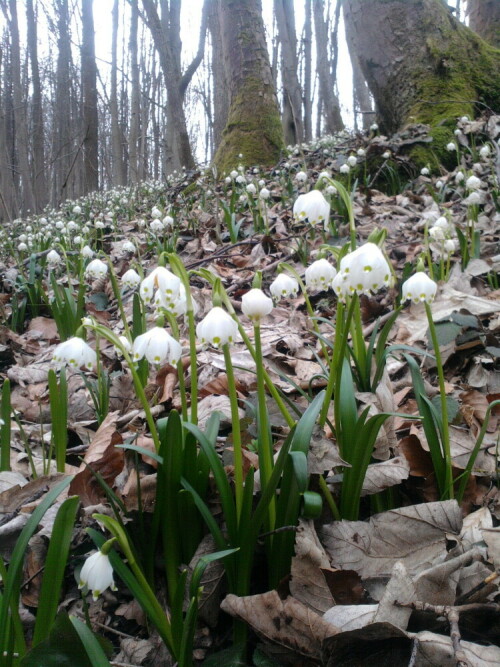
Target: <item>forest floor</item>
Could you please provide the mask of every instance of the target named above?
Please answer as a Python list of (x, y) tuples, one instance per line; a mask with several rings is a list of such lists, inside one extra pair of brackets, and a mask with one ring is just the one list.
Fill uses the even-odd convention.
[[(250, 597), (228, 594), (222, 564), (212, 564), (203, 580), (204, 589), (194, 646), (195, 664), (214, 665), (381, 665), (500, 665), (500, 538), (499, 431), (500, 408), (487, 409), (500, 393), (500, 117), (468, 122), (457, 148), (457, 168), (421, 175), (413, 173), (404, 151), (426, 134), (421, 127), (394, 137), (345, 136), (293, 152), (271, 171), (243, 172), (244, 183), (215, 184), (210, 173), (185, 174), (166, 183), (145, 184), (66, 203), (60, 211), (47, 214), (49, 228), (65, 240), (55, 221), (76, 221), (78, 232), (112, 261), (117, 277), (139, 261), (145, 275), (157, 265), (159, 249), (173, 250), (171, 240), (153, 238), (148, 230), (153, 206), (175, 218), (177, 255), (192, 274), (191, 287), (200, 320), (212, 306), (211, 287), (199, 271), (207, 269), (221, 280), (238, 315), (243, 294), (251, 288), (255, 272), (261, 270), (266, 291), (281, 261), (289, 263), (301, 276), (324, 242), (335, 247), (348, 243), (349, 231), (341, 209), (332, 205), (332, 227), (325, 233), (293, 220), (292, 207), (297, 194), (313, 188), (320, 173), (326, 170), (352, 190), (358, 243), (364, 243), (375, 229), (387, 228), (385, 248), (399, 282), (392, 288), (361, 300), (362, 326), (368, 340), (379, 317), (385, 323), (399, 298), (402, 275), (409, 276), (422, 253), (432, 253), (437, 279), (445, 271), (432, 307), (444, 365), (454, 476), (462, 475), (485, 420), (489, 420), (463, 501), (440, 499), (426, 437), (420, 419), (408, 362), (396, 347), (377, 388), (356, 394), (358, 406), (395, 413), (380, 432), (365, 481), (359, 521), (335, 521), (325, 504), (319, 519), (300, 519), (290, 573), (275, 590), (267, 591), (263, 551), (257, 553)], [(45, 260), (49, 249), (35, 238), (40, 219), (13, 222), (4, 239), (0, 372), (10, 382), (12, 407), (10, 469), (0, 472), (0, 555), (8, 564), (19, 536), (35, 507), (64, 477), (74, 476), (65, 494), (80, 496), (80, 509), (74, 530), (60, 608), (79, 618), (89, 617), (93, 630), (108, 640), (111, 665), (172, 665), (162, 643), (127, 586), (116, 576), (117, 591), (107, 590), (95, 601), (80, 594), (77, 574), (93, 545), (85, 529), (99, 527), (92, 514), (111, 514), (109, 498), (94, 475), (98, 472), (123, 506), (122, 516), (145, 540), (155, 502), (157, 460), (115, 446), (129, 442), (153, 452), (154, 447), (127, 367), (112, 345), (101, 337), (98, 350), (109, 375), (109, 409), (99, 425), (88, 387), (96, 374), (68, 370), (68, 448), (64, 473), (47, 464), (53, 419), (47, 381), (54, 351), (61, 338), (48, 305), (31, 303), (23, 276), (30, 270), (30, 256), (17, 250), (19, 236), (32, 226), (36, 274), (47, 293), (51, 291)], [(300, 415), (326, 382), (318, 338), (313, 331), (303, 295), (279, 302), (261, 325), (264, 365), (273, 382)], [(220, 349), (198, 349), (198, 424), (202, 432), (215, 410), (222, 414), (217, 447), (229, 478), (233, 478), (230, 407), (224, 357)], [(405, 305), (393, 326), (387, 343), (421, 349), (418, 362), (429, 400), (440, 403), (436, 371), (423, 305)], [(36, 616), (49, 538), (62, 495), (29, 542), (23, 567), (20, 601), (21, 617), (28, 639)], [(253, 359), (241, 340), (231, 348), (242, 420), (245, 466), (259, 465), (253, 448), (256, 381)], [(331, 430), (314, 433), (308, 459), (311, 489), (321, 474), (335, 497), (341, 484), (339, 455)], [(480, 247), (465, 266), (456, 231), (450, 233), (457, 246), (449, 261), (439, 262), (439, 243), (426, 244), (427, 229), (443, 215), (466, 238), (471, 214)], [(150, 373), (146, 389), (156, 419), (182, 407), (176, 369), (168, 364)], [(108, 277), (93, 282), (86, 293), (86, 315), (122, 335), (124, 327)], [(331, 339), (337, 299), (331, 289), (310, 296), (324, 339)], [(231, 654), (232, 617), (243, 620), (250, 629), (247, 663)], [(288, 434), (288, 426), (269, 397), (268, 408), (276, 451)], [(270, 193), (263, 216), (262, 202), (249, 206), (246, 186), (261, 179)], [(229, 207), (232, 190), (238, 236), (231, 241), (222, 203)], [(479, 201), (471, 200), (458, 172), (479, 177)], [(338, 177), (340, 166), (362, 149), (351, 175)], [(208, 502), (217, 521), (221, 521), (220, 502), (212, 485)], [(76, 289), (77, 278), (55, 268), (58, 282)], [(122, 296), (126, 315), (132, 320), (133, 300), (130, 291)], [(206, 535), (192, 562), (214, 548)], [(257, 207), (269, 232), (254, 233)], [(134, 241), (140, 257), (123, 251), (124, 241)], [(24, 296), (28, 303), (23, 322), (15, 320)], [(163, 577), (158, 575), (157, 599), (165, 600)], [(185, 352), (188, 348), (187, 328), (181, 324), (180, 338)], [(481, 159), (477, 150), (486, 143), (492, 150)], [(185, 356), (186, 385), (189, 389), (189, 356)], [(294, 177), (302, 170), (308, 175), (304, 183)], [(76, 249), (66, 242), (69, 260)]]

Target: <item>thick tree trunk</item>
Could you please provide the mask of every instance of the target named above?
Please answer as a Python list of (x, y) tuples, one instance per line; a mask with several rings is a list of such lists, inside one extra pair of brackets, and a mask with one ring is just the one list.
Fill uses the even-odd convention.
[(311, 141), (312, 137), (312, 78), (311, 74), (312, 68), (312, 39), (311, 0), (305, 0), (304, 7), (304, 37), (303, 41), (304, 49), (304, 75), (303, 79), (304, 83), (304, 138), (306, 142)]
[(130, 27), (129, 46), (131, 77), (131, 89), (130, 118), (128, 144), (128, 153), (129, 179), (132, 184), (139, 182), (139, 145), (140, 119), (140, 86), (138, 55), (138, 0), (132, 0), (131, 5), (131, 14)]
[[(283, 146), (283, 130), (266, 46), (261, 4), (260, 0), (218, 0), (218, 14), (221, 28), (222, 46), (227, 79), (230, 87), (230, 105), (228, 119), (219, 148), (216, 154), (214, 161), (220, 173), (233, 169), (241, 160), (247, 165), (272, 165), (278, 160)], [(243, 158), (239, 159), (241, 153)]]
[(357, 54), (350, 52), (353, 75), (353, 94), (355, 131), (359, 130), (358, 116), (361, 116), (361, 128), (367, 130), (374, 121), (376, 115), (374, 110), (370, 92), (359, 64)]
[(324, 4), (323, 0), (314, 0), (313, 5), (314, 22), (316, 38), (317, 70), (319, 82), (319, 87), (325, 121), (325, 132), (332, 134), (344, 128), (344, 124), (341, 115), (339, 101), (335, 92), (336, 78), (336, 72), (334, 67), (328, 56), (328, 27), (324, 15)]
[(304, 133), (302, 117), (302, 93), (298, 75), (297, 43), (293, 3), (288, 0), (274, 0), (274, 9), (278, 31), (278, 36), (281, 47), (281, 73), (283, 88), (283, 123), (286, 144), (297, 144), (302, 142), (304, 138)]
[(345, 0), (344, 7), (347, 39), (351, 41), (376, 103), (383, 130), (390, 133), (411, 122), (422, 122), (437, 125), (443, 121), (455, 122), (456, 117), (466, 114), (473, 115), (476, 100), (496, 109), (500, 108), (500, 51), (491, 47), (470, 30), (459, 23), (441, 0)]
[(469, 17), (469, 27), (483, 39), (495, 47), (500, 48), (500, 0), (468, 0), (467, 9), (467, 13)]
[(126, 174), (123, 151), (123, 134), (119, 119), (118, 108), (118, 45), (119, 2), (120, 0), (114, 0), (112, 15), (112, 30), (111, 71), (110, 109), (111, 117), (111, 160), (112, 186), (123, 185), (126, 183)]
[(211, 37), (212, 53), (212, 64), (213, 87), (214, 92), (213, 99), (214, 108), (213, 115), (213, 139), (215, 151), (220, 145), (223, 131), (226, 126), (229, 109), (230, 97), (229, 84), (226, 77), (226, 71), (224, 65), (224, 58), (222, 50), (222, 40), (217, 8), (217, 0), (211, 0), (209, 4), (208, 24)]
[(82, 33), (81, 66), (83, 106), (83, 195), (98, 189), (98, 120), (97, 97), (97, 72), (95, 56), (94, 22), (93, 15), (93, 0), (82, 0)]

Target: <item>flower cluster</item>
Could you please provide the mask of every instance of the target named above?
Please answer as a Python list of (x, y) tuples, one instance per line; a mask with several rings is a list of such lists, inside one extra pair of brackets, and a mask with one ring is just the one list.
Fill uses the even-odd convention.
[(332, 287), (339, 298), (344, 299), (349, 295), (356, 294), (367, 294), (374, 293), (384, 287), (392, 285), (392, 274), (391, 269), (383, 253), (377, 245), (369, 242), (356, 249), (342, 258), (339, 271), (332, 283)]

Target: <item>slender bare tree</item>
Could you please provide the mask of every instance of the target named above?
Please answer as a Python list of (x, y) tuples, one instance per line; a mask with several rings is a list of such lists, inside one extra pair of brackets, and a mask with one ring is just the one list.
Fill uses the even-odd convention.
[(82, 0), (82, 31), (81, 68), (83, 103), (83, 195), (98, 189), (98, 120), (97, 97), (97, 70), (96, 66), (93, 9), (93, 0)]

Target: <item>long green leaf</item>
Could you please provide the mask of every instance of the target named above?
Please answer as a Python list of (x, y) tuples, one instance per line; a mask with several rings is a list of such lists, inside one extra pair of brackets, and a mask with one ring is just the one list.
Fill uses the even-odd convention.
[(107, 658), (100, 644), (90, 629), (81, 621), (75, 617), (70, 616), (70, 620), (82, 643), (84, 649), (93, 667), (111, 667), (110, 663)]

